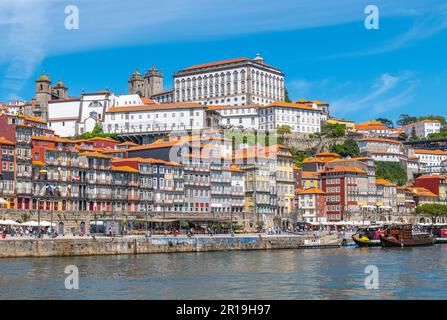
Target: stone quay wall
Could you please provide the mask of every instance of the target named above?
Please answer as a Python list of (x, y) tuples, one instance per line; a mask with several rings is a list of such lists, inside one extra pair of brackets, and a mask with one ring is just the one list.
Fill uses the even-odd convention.
[(136, 254), (159, 253), (190, 252), (237, 250), (297, 249), (298, 248), (336, 246), (339, 242), (333, 237), (323, 239), (314, 245), (298, 236), (255, 236), (194, 237), (190, 238), (184, 237), (153, 237), (147, 238), (142, 236), (114, 237), (84, 237), (45, 239), (19, 239), (9, 238), (0, 240), (0, 258), (23, 257), (79, 256), (100, 255)]

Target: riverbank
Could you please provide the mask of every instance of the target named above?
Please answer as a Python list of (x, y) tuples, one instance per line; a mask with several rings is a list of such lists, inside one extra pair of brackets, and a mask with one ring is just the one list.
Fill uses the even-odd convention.
[(339, 245), (340, 241), (335, 235), (324, 235), (316, 238), (293, 235), (277, 235), (251, 234), (232, 236), (228, 235), (204, 236), (195, 236), (190, 238), (185, 236), (173, 237), (155, 236), (148, 238), (141, 236), (111, 237), (62, 237), (54, 239), (16, 238), (9, 238), (0, 240), (0, 258), (23, 257), (79, 256), (161, 253), (192, 252), (238, 250), (262, 250), (285, 249), (316, 248), (335, 247)]

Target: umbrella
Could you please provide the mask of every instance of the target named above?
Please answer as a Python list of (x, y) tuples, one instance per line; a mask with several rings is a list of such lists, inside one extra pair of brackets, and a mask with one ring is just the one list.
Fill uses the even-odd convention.
[(34, 221), (29, 221), (21, 224), (22, 226), (26, 226), (37, 227), (39, 225), (38, 222)]
[(2, 198), (0, 198), (0, 204), (8, 205), (9, 203), (9, 202)]
[(20, 225), (20, 224), (12, 220), (0, 220), (0, 225), (5, 225), (16, 226)]
[[(51, 226), (51, 223), (47, 221), (41, 221), (40, 225), (44, 227), (48, 227)], [(56, 226), (56, 223), (53, 223), (52, 226)]]

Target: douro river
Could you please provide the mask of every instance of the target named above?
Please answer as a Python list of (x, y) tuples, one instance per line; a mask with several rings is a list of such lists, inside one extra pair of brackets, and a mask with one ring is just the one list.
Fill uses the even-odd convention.
[[(353, 248), (290, 250), (215, 252), (106, 256), (0, 259), (0, 299), (7, 299), (443, 299), (447, 298), (447, 245), (437, 245), (430, 247), (395, 249), (369, 248)], [(67, 267), (79, 270), (79, 288), (71, 291), (66, 288), (66, 278), (75, 274), (64, 273)]]

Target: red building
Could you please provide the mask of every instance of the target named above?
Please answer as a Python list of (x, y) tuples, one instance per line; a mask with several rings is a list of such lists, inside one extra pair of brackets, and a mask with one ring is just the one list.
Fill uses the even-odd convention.
[(15, 143), (4, 138), (5, 137), (0, 137), (0, 208), (5, 208), (14, 207), (15, 185)]
[(328, 221), (334, 221), (349, 220), (349, 215), (360, 212), (360, 208), (363, 204), (368, 203), (368, 173), (365, 171), (356, 167), (352, 166), (337, 165), (337, 166), (325, 168), (325, 171), (321, 172), (322, 189), (326, 194), (326, 200)]
[(95, 137), (87, 140), (92, 143), (94, 148), (111, 149), (115, 149), (119, 142), (113, 139), (109, 138), (97, 137)]
[(415, 179), (414, 186), (417, 187), (421, 187), (426, 189), (430, 191), (439, 197), (439, 202), (446, 202), (447, 200), (446, 194), (447, 190), (447, 175), (422, 175)]

